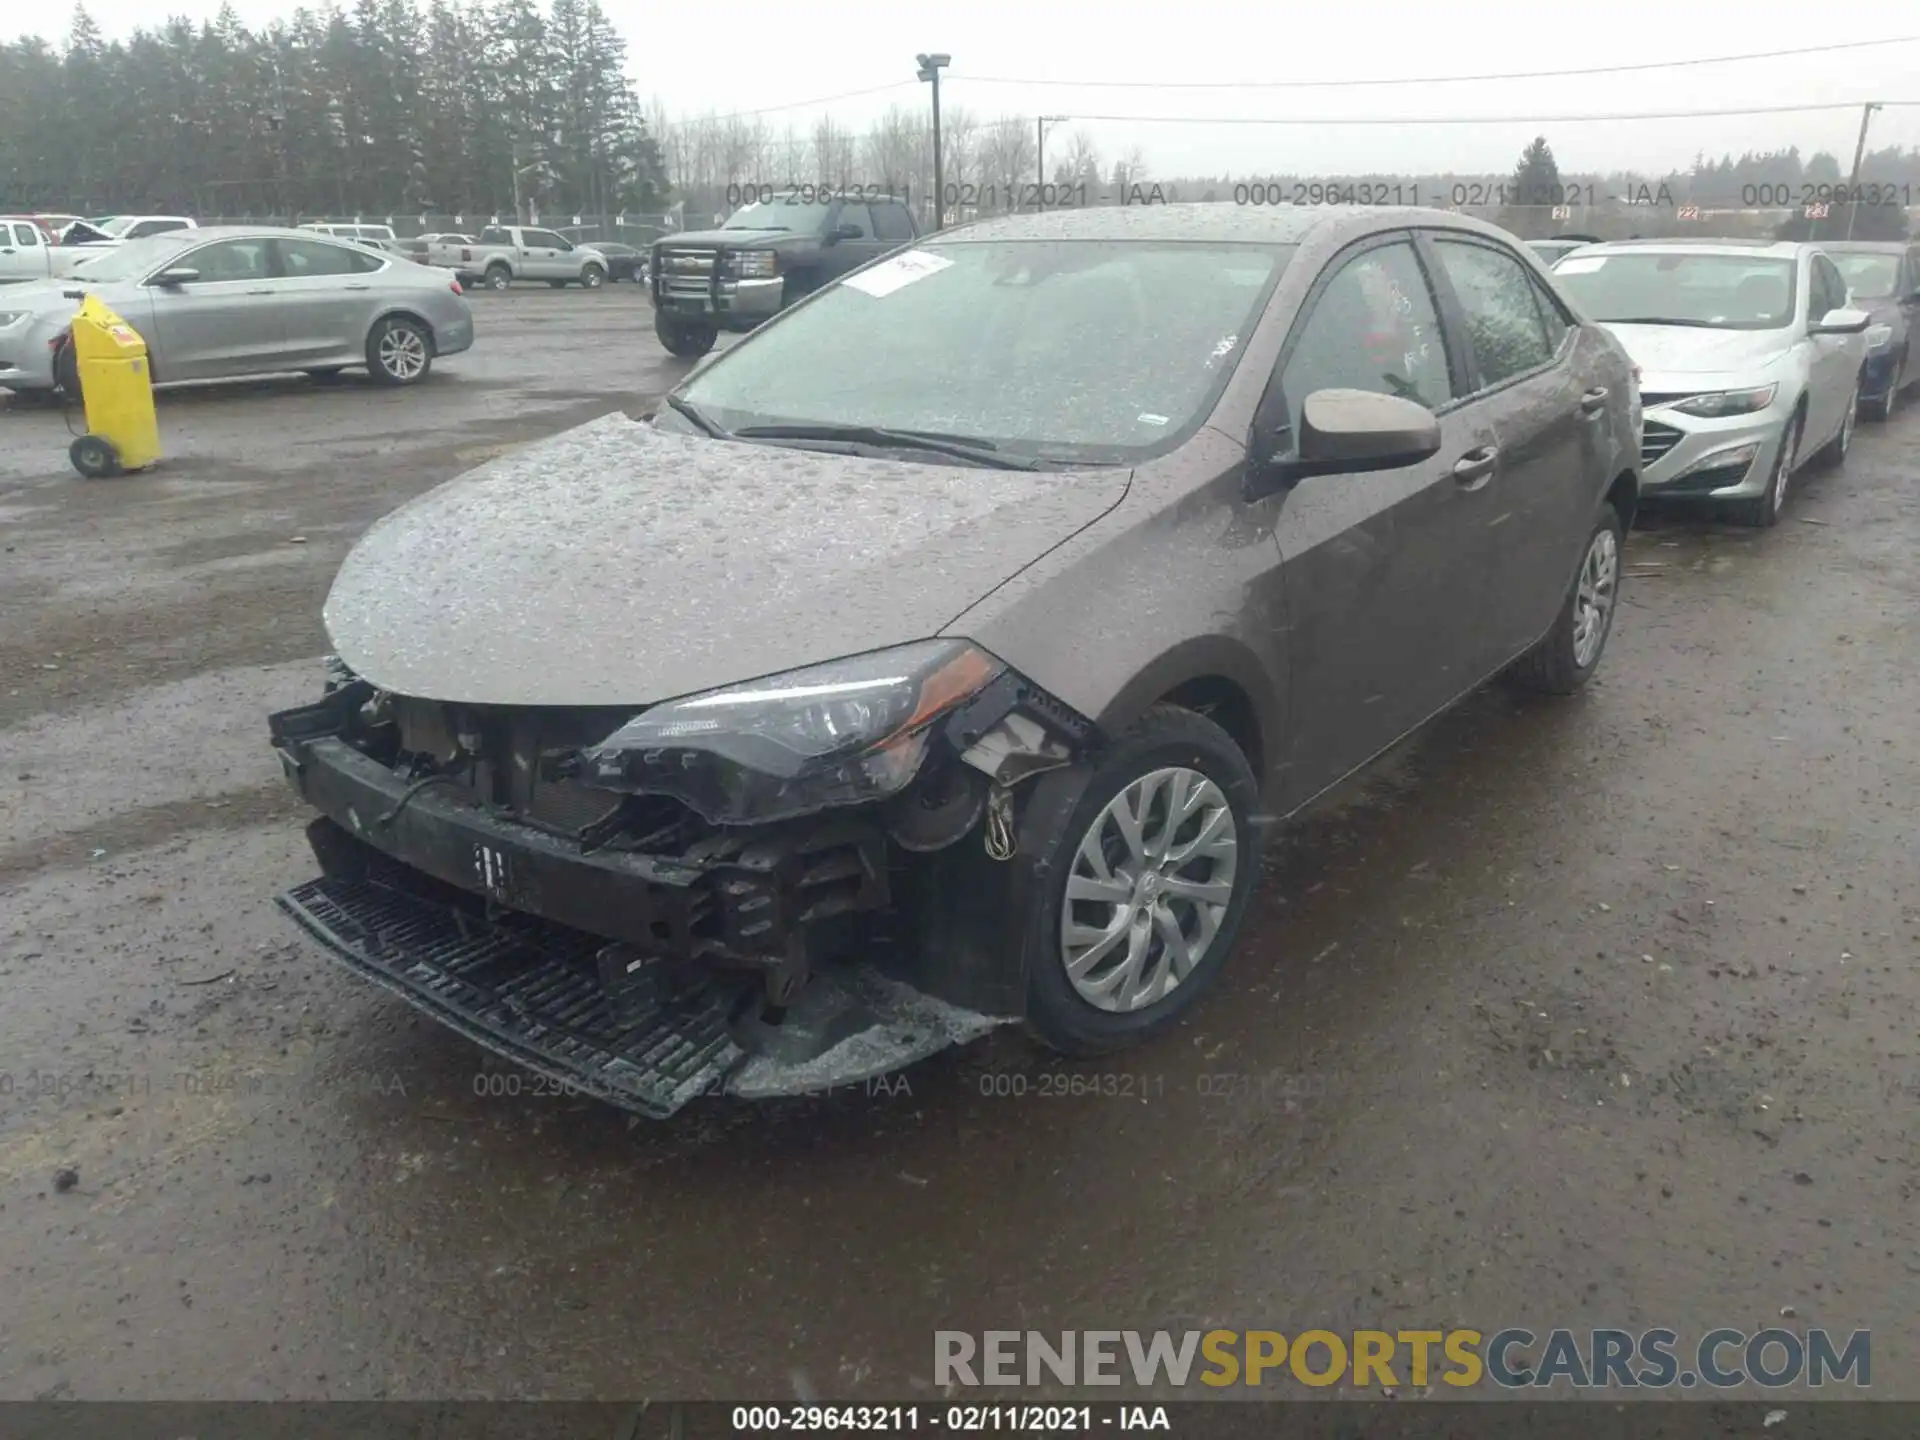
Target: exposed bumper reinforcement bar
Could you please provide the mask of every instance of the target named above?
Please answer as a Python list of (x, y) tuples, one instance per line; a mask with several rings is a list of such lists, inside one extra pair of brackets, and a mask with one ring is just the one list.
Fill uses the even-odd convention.
[(720, 975), (653, 1001), (616, 1000), (601, 979), (600, 957), (607, 940), (519, 913), (490, 919), (461, 899), (422, 896), (399, 871), (377, 865), (364, 876), (321, 876), (281, 895), (280, 906), (335, 958), (480, 1045), (586, 1095), (661, 1120), (705, 1094), (726, 1093), (748, 1099), (807, 1094), (874, 1078), (976, 1037), (1005, 1022), (939, 1001), (869, 968), (816, 975), (779, 1026), (737, 1017), (751, 987)]

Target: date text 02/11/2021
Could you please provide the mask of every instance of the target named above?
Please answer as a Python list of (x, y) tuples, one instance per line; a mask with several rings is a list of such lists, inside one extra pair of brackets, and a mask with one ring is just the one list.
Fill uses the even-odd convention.
[(734, 1434), (849, 1432), (904, 1434), (924, 1431), (962, 1434), (1007, 1432), (1089, 1434), (1099, 1431), (1171, 1431), (1173, 1427), (1165, 1406), (1132, 1404), (1086, 1405), (1013, 1404), (903, 1405), (734, 1405), (729, 1421)]

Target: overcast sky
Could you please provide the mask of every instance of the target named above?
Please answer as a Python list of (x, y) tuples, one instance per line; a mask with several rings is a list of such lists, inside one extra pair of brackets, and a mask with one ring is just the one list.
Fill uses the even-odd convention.
[[(1050, 133), (1049, 148), (1084, 127), (1108, 161), (1137, 144), (1153, 173), (1408, 173), (1507, 169), (1533, 134), (1546, 134), (1563, 170), (1686, 167), (1695, 154), (1779, 148), (1828, 149), (1850, 163), (1863, 100), (1920, 100), (1920, 44), (1907, 43), (1796, 58), (1568, 78), (1303, 89), (1194, 89), (1177, 84), (1372, 80), (1572, 69), (1731, 55), (1920, 33), (1920, 13), (1903, 26), (1896, 6), (1843, 5), (1836, 25), (1826, 10), (1778, 11), (1750, 0), (1588, 0), (1584, 3), (1400, 0), (1306, 8), (1196, 0), (1138, 9), (1076, 0), (912, 0), (804, 5), (745, 0), (693, 7), (601, 0), (630, 45), (632, 73), (643, 97), (657, 96), (674, 113), (759, 109), (902, 81), (901, 89), (838, 101), (826, 109), (856, 127), (894, 103), (925, 105), (925, 87), (913, 83), (914, 54), (929, 49), (953, 55), (942, 101), (987, 116), (1045, 113), (1084, 116), (1300, 117), (1319, 121), (1410, 118), (1420, 124), (1208, 125), (1076, 119)], [(122, 35), (164, 10), (200, 18), (216, 13), (218, 0), (91, 0), (90, 11), (108, 35)], [(1710, 110), (1851, 101), (1855, 108), (1825, 112), (1585, 123), (1553, 117)], [(70, 6), (19, 2), (0, 6), (0, 33), (64, 37)], [(1869, 144), (1920, 146), (1920, 105), (1877, 112)], [(281, 0), (234, 0), (250, 26), (295, 8)], [(1144, 82), (1137, 88), (988, 83), (990, 78)], [(799, 107), (768, 114), (770, 125), (809, 128), (822, 109)], [(1513, 123), (1433, 124), (1440, 117), (1524, 117)]]

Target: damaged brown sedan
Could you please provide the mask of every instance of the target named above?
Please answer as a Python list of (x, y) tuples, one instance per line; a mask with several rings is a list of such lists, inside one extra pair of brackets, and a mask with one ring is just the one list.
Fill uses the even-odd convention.
[(790, 1095), (875, 1076), (1013, 1021), (1067, 1054), (1095, 1054), (1146, 1038), (1178, 1020), (1222, 970), (1258, 875), (1259, 834), (1497, 672), (1570, 693), (1598, 666), (1617, 600), (1619, 543), (1637, 497), (1637, 398), (1626, 358), (1499, 230), (1437, 211), (1332, 210), (1289, 214), (1195, 205), (1010, 218), (960, 230), (846, 276), (697, 372), (647, 425), (612, 416), (504, 458), (419, 498), (376, 525), (347, 558), (324, 614), (337, 655), (322, 698), (271, 719), (287, 775), (320, 813), (309, 829), (323, 875), (282, 897), (287, 912), (339, 959), (475, 1041), (582, 1091), (660, 1117), (707, 1093)]

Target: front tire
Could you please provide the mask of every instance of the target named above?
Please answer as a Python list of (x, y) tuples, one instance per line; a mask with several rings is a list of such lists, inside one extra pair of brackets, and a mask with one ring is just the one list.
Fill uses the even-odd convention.
[(1834, 469), (1843, 467), (1850, 453), (1859, 414), (1859, 387), (1857, 379), (1840, 430), (1824, 449), (1820, 458), (1825, 466)]
[(1778, 524), (1797, 463), (1799, 444), (1804, 426), (1805, 411), (1797, 410), (1784, 428), (1776, 456), (1775, 465), (1767, 486), (1761, 494), (1744, 502), (1737, 511), (1738, 518), (1746, 525), (1757, 528), (1770, 528)]
[(1604, 653), (1618, 605), (1623, 527), (1612, 504), (1605, 504), (1594, 521), (1575, 579), (1555, 623), (1544, 639), (1516, 663), (1511, 673), (1515, 682), (1526, 689), (1545, 694), (1570, 695), (1582, 687), (1596, 670)]
[(377, 384), (396, 387), (412, 385), (425, 378), (431, 369), (433, 350), (431, 336), (418, 322), (402, 316), (385, 318), (375, 326), (366, 345), (370, 375)]
[(580, 278), (580, 282), (583, 287), (589, 289), (599, 289), (606, 281), (606, 271), (599, 265), (590, 263), (583, 268)]
[(702, 325), (684, 325), (656, 310), (655, 321), (656, 336), (663, 347), (676, 358), (697, 359), (710, 352), (717, 340), (717, 331), (714, 327)]
[(1260, 872), (1254, 819), (1260, 791), (1245, 755), (1226, 732), (1203, 716), (1178, 707), (1158, 706), (1100, 755), (1050, 780), (1083, 782), (1070, 804), (1035, 806), (1021, 832), (1021, 849), (1037, 857), (1033, 911), (1023, 919), (1028, 963), (1027, 1024), (1041, 1042), (1069, 1056), (1095, 1056), (1121, 1049), (1166, 1030), (1192, 1009), (1226, 964)]
[(1890, 421), (1898, 408), (1901, 389), (1905, 381), (1906, 356), (1904, 352), (1896, 361), (1887, 392), (1883, 397), (1868, 404), (1864, 411), (1867, 418), (1877, 423), (1884, 423)]

